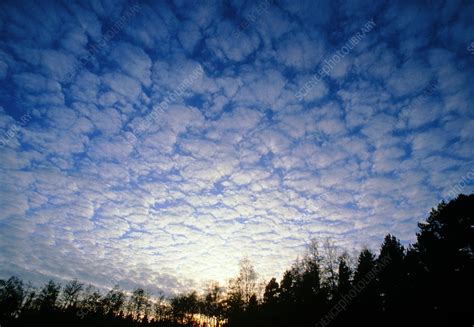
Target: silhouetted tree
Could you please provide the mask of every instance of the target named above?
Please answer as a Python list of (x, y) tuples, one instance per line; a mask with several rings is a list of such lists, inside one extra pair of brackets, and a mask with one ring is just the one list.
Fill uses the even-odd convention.
[(339, 257), (338, 271), (337, 282), (337, 298), (339, 298), (343, 295), (344, 295), (348, 294), (349, 290), (350, 290), (352, 285), (351, 282), (352, 272), (347, 262), (347, 254), (344, 254)]
[(426, 311), (428, 306), (425, 300), (425, 294), (424, 287), (427, 285), (423, 279), (425, 274), (425, 269), (421, 261), (419, 253), (416, 248), (409, 246), (406, 252), (403, 264), (403, 273), (401, 291), (403, 299), (402, 308), (403, 312), (409, 312), (418, 313)]
[(39, 294), (37, 300), (39, 309), (45, 313), (55, 311), (61, 287), (60, 284), (56, 284), (53, 280), (50, 280), (41, 290)]
[(249, 304), (250, 299), (257, 292), (257, 275), (250, 261), (245, 257), (240, 263), (239, 275), (235, 278), (230, 280), (228, 288), (228, 295), (226, 301), (226, 305), (225, 312), (230, 324), (242, 324), (245, 319), (245, 311)]
[(250, 298), (247, 306), (245, 311), (244, 324), (246, 326), (261, 326), (259, 309), (260, 309), (257, 297), (254, 293)]
[(377, 283), (376, 278), (370, 277), (374, 275), (376, 264), (376, 259), (374, 254), (369, 249), (365, 248), (361, 252), (358, 258), (357, 266), (354, 273), (353, 284), (358, 293), (356, 298), (353, 301), (353, 312), (359, 321), (367, 321), (368, 317), (372, 317), (379, 314), (380, 310), (380, 295), (377, 289)]
[(184, 325), (188, 325), (192, 323), (194, 318), (194, 315), (198, 313), (199, 305), (198, 297), (195, 291), (185, 295), (181, 295), (174, 297), (171, 301), (171, 309), (174, 321)]
[(212, 283), (208, 288), (206, 293), (204, 297), (204, 301), (202, 301), (202, 307), (203, 305), (202, 311), (209, 319), (208, 323), (218, 324), (223, 317), (223, 309), (222, 288), (216, 283)]
[(265, 304), (272, 305), (276, 305), (274, 304), (278, 303), (279, 295), (280, 292), (279, 285), (275, 278), (272, 278), (266, 286), (265, 288), (264, 295), (263, 299)]
[(23, 304), (21, 310), (22, 314), (28, 314), (36, 310), (37, 309), (36, 304), (36, 300), (37, 292), (35, 288), (30, 284), (28, 284), (26, 288), (25, 293)]
[(274, 277), (268, 283), (265, 288), (263, 298), (262, 311), (263, 309), (262, 316), (263, 321), (265, 324), (265, 326), (274, 326), (278, 325), (279, 319), (278, 315), (282, 313), (279, 312), (280, 302), (280, 288), (278, 283)]
[(280, 283), (280, 293), (281, 301), (284, 305), (289, 306), (296, 302), (296, 294), (295, 290), (297, 282), (297, 279), (299, 275), (296, 267), (292, 267), (292, 268), (284, 272), (283, 277)]
[(329, 296), (330, 298), (334, 297), (337, 291), (337, 275), (338, 259), (336, 246), (334, 244), (329, 238), (326, 238), (322, 245), (323, 251), (320, 262), (321, 270), (321, 275), (322, 285), (325, 289), (325, 291)]
[(123, 291), (121, 291), (117, 284), (113, 289), (109, 290), (107, 294), (105, 296), (102, 301), (103, 305), (103, 310), (106, 314), (117, 315), (118, 315), (123, 308), (124, 302), (125, 304), (126, 297)]
[(234, 293), (236, 296), (240, 297), (245, 307), (249, 302), (251, 297), (256, 293), (257, 285), (257, 274), (254, 268), (249, 259), (244, 258), (240, 263), (239, 275), (234, 279), (230, 282), (229, 289), (230, 293)]
[(443, 202), (439, 204), (437, 208), (432, 210), (426, 222), (417, 224), (420, 230), (417, 234), (417, 241), (414, 246), (419, 254), (419, 258), (423, 268), (423, 272), (417, 281), (420, 290), (424, 296), (425, 309), (430, 311), (443, 312), (470, 312), (472, 308), (472, 270), (474, 242), (473, 232), (474, 220), (474, 194), (468, 196), (460, 195), (456, 199), (447, 204)]
[[(387, 313), (393, 314), (397, 314), (402, 307), (404, 299), (401, 294), (404, 271), (403, 265), (405, 256), (405, 250), (398, 239), (388, 233), (385, 238), (382, 244), (377, 265), (379, 265), (378, 276), (378, 281), (379, 293), (381, 297), (381, 309)], [(381, 260), (388, 257), (391, 260), (385, 261)]]
[(164, 294), (160, 294), (155, 300), (154, 307), (154, 312), (155, 320), (160, 321), (168, 321), (172, 319), (172, 309), (170, 305), (165, 300)]
[(91, 285), (88, 285), (82, 295), (82, 299), (80, 303), (81, 308), (83, 313), (86, 313), (87, 315), (98, 314), (102, 314), (106, 312), (104, 312), (102, 295), (99, 290), (98, 290)]
[(62, 294), (62, 300), (63, 306), (64, 308), (73, 307), (77, 306), (79, 297), (84, 285), (83, 284), (78, 282), (76, 278), (65, 285)]
[(19, 314), (25, 294), (24, 293), (23, 282), (16, 277), (12, 277), (7, 280), (0, 280), (0, 324), (4, 324), (8, 322)]
[(144, 315), (148, 316), (150, 308), (150, 297), (148, 293), (142, 288), (135, 289), (130, 297), (128, 308), (130, 313), (134, 319), (141, 319)]

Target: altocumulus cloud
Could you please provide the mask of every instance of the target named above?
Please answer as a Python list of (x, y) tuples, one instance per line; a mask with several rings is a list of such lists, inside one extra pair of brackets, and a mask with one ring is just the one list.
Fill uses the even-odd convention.
[[(38, 282), (50, 277), (67, 280), (75, 277), (98, 285), (109, 286), (111, 277), (127, 288), (139, 285), (171, 292), (212, 279), (223, 281), (235, 274), (238, 260), (246, 254), (264, 277), (278, 276), (310, 238), (332, 237), (342, 247), (376, 246), (387, 231), (407, 242), (413, 241), (417, 221), (473, 169), (474, 57), (466, 48), (472, 43), (474, 4), (468, 1), (389, 3), (366, 1), (344, 1), (339, 7), (330, 1), (267, 1), (264, 10), (249, 2), (81, 1), (2, 1), (0, 8), (0, 133), (9, 137), (0, 146), (0, 275), (14, 274)], [(327, 74), (323, 74), (300, 102), (295, 96), (324, 64), (325, 60), (339, 50), (371, 19), (377, 24)], [(462, 192), (473, 192), (472, 182), (464, 182)], [(126, 136), (139, 130), (132, 146)], [(179, 89), (179, 96), (168, 98)]]

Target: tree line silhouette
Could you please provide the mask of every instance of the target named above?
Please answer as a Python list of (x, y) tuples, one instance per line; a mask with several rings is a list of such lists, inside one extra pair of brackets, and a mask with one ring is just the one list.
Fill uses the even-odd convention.
[(286, 270), (280, 282), (273, 278), (265, 284), (259, 282), (257, 274), (249, 260), (241, 260), (239, 274), (223, 288), (213, 282), (202, 295), (194, 291), (168, 298), (162, 295), (153, 297), (142, 288), (138, 288), (131, 292), (126, 292), (117, 286), (104, 292), (75, 280), (69, 282), (63, 286), (51, 280), (41, 288), (37, 289), (15, 277), (0, 281), (0, 323), (1, 327), (16, 326), (30, 326), (38, 323), (50, 326), (227, 326), (333, 326), (406, 323), (417, 321), (427, 325), (437, 325), (447, 321), (451, 325), (472, 325), (472, 278), (474, 211), (474, 194), (459, 196), (448, 203), (442, 202), (432, 210), (425, 222), (419, 223), (416, 242), (405, 248), (395, 236), (387, 234), (377, 254), (365, 247), (355, 259), (346, 253), (339, 254), (336, 247), (327, 240), (321, 245), (314, 241), (308, 247), (307, 253)]

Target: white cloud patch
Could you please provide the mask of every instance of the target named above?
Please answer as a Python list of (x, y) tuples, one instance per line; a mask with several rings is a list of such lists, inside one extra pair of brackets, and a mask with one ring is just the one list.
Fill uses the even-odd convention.
[(148, 55), (140, 48), (136, 46), (126, 43), (120, 43), (113, 49), (110, 58), (117, 63), (122, 70), (129, 75), (137, 79), (145, 86), (149, 86), (151, 83), (151, 79), (150, 79), (152, 62)]

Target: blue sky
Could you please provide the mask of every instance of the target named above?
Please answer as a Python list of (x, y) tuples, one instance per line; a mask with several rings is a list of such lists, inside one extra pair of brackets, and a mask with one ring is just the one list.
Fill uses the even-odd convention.
[[(105, 287), (117, 282), (128, 288), (138, 285), (172, 292), (190, 286), (198, 287), (210, 279), (224, 282), (237, 272), (239, 258), (250, 257), (262, 278), (279, 277), (311, 239), (331, 238), (341, 249), (377, 248), (386, 232), (394, 233), (406, 244), (414, 240), (417, 222), (425, 218), (430, 209), (454, 189), (472, 193), (473, 162), (474, 6), (472, 1), (225, 1), (90, 1), (1, 1), (0, 10), (0, 278), (14, 274), (36, 282), (51, 277), (63, 280), (76, 278)], [(333, 59), (325, 74), (318, 73)]]

